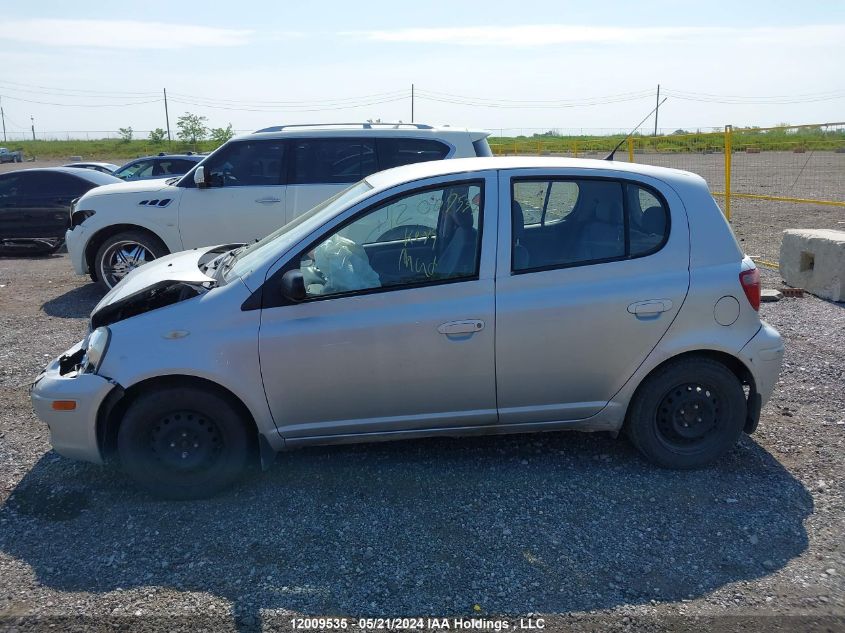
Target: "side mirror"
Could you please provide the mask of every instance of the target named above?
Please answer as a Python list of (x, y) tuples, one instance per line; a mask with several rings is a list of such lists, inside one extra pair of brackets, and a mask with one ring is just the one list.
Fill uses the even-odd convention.
[(303, 301), (307, 296), (303, 275), (299, 269), (288, 270), (282, 277), (281, 282), (281, 292), (283, 296), (289, 300), (296, 302)]
[(195, 184), (200, 188), (204, 188), (208, 186), (206, 179), (205, 171), (204, 166), (200, 165), (195, 169), (193, 177)]

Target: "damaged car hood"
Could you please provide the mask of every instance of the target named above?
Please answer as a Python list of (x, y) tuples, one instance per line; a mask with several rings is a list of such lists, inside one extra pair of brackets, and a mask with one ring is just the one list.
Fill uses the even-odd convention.
[(215, 280), (200, 270), (199, 265), (232, 247), (227, 245), (222, 247), (209, 247), (176, 253), (157, 259), (134, 270), (108, 292), (96, 306), (91, 314), (91, 329), (108, 324), (202, 294), (217, 284)]

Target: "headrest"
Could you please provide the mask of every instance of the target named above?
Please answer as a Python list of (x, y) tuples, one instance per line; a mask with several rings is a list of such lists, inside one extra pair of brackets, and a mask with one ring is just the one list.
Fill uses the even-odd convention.
[(648, 208), (643, 212), (642, 221), (642, 228), (643, 232), (651, 234), (661, 235), (665, 233), (665, 223), (666, 219), (664, 209), (659, 206), (653, 206)]
[(524, 212), (519, 202), (513, 199), (512, 204), (512, 227), (513, 237), (517, 239), (524, 235)]
[(598, 222), (615, 224), (621, 222), (622, 218), (620, 213), (621, 207), (617, 201), (598, 200), (595, 211), (595, 217)]

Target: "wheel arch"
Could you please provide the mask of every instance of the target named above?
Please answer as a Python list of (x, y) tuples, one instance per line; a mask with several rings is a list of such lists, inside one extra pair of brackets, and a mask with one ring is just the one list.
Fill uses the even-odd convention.
[(127, 388), (116, 387), (103, 402), (98, 412), (96, 424), (96, 435), (101, 455), (106, 462), (117, 461), (117, 436), (120, 424), (129, 406), (142, 394), (151, 390), (174, 387), (190, 387), (214, 391), (228, 400), (239, 412), (253, 439), (251, 447), (253, 457), (258, 458), (259, 452), (263, 463), (266, 457), (265, 452), (272, 450), (263, 438), (253, 415), (241, 399), (229, 389), (218, 383), (208, 379), (189, 375), (166, 375), (145, 379)]
[[(708, 359), (722, 364), (734, 374), (742, 386), (750, 388), (746, 396), (750, 406), (757, 394), (756, 384), (752, 372), (740, 358), (723, 351), (711, 349), (698, 349), (694, 350), (688, 350), (669, 357), (658, 364), (642, 377), (627, 404), (624, 419), (624, 425), (628, 423), (629, 412), (639, 393), (650, 377), (662, 369), (668, 364), (683, 360), (688, 360), (698, 358)], [(746, 431), (750, 433), (756, 428), (757, 419), (746, 421)], [(759, 410), (755, 413), (759, 416)]]
[(141, 232), (149, 235), (160, 241), (170, 253), (173, 251), (164, 238), (153, 230), (147, 227), (136, 224), (123, 223), (106, 226), (95, 233), (88, 241), (85, 247), (84, 254), (85, 262), (92, 279), (96, 281), (97, 277), (96, 268), (94, 260), (98, 251), (104, 242), (111, 237), (118, 234), (129, 231)]

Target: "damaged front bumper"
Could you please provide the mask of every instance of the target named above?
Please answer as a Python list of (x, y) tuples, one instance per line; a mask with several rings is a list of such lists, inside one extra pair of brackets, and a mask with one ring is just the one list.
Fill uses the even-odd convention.
[[(117, 386), (107, 378), (92, 373), (80, 373), (71, 367), (68, 360), (83, 351), (81, 342), (60, 357), (52, 361), (35, 380), (31, 388), (31, 399), (36, 415), (50, 427), (52, 446), (57, 453), (70, 458), (101, 464), (103, 457), (97, 437), (97, 414), (104, 400)], [(57, 410), (53, 404), (58, 401), (76, 403), (72, 410)]]

